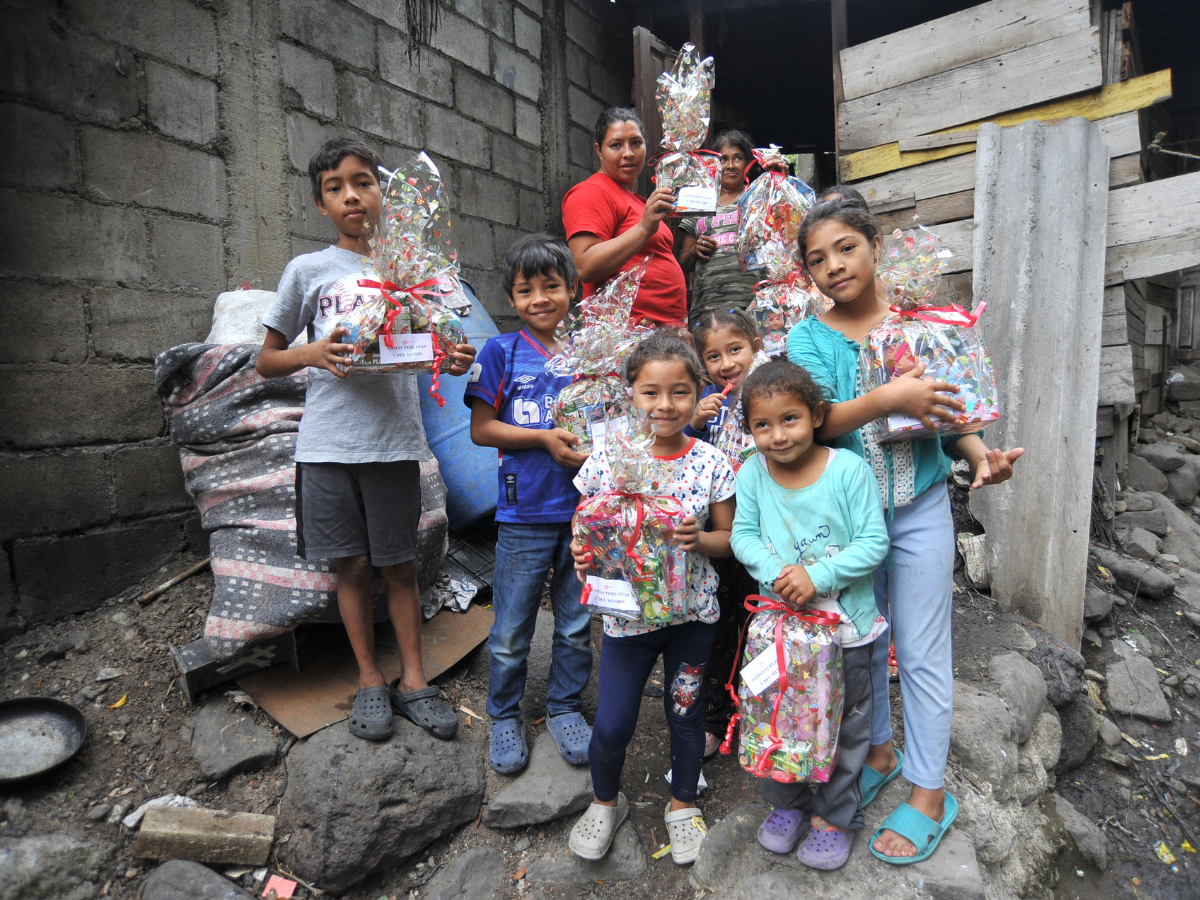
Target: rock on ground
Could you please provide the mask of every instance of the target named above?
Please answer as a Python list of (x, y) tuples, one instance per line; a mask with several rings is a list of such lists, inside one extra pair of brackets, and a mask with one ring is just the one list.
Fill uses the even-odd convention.
[(222, 780), (233, 774), (254, 771), (275, 764), (278, 748), (276, 736), (269, 730), (256, 724), (249, 713), (231, 711), (222, 697), (200, 709), (194, 720), (191, 737), (191, 751), (204, 774), (209, 778)]
[(1179, 508), (1167, 497), (1157, 494), (1146, 495), (1154, 505), (1155, 510), (1163, 513), (1171, 530), (1162, 540), (1163, 552), (1178, 557), (1181, 565), (1194, 571), (1200, 570), (1200, 526), (1189, 513)]
[(552, 884), (591, 884), (595, 882), (605, 882), (624, 881), (639, 877), (646, 871), (647, 858), (632, 822), (627, 819), (618, 829), (609, 852), (602, 860), (596, 861), (583, 860), (571, 853), (564, 840), (563, 845), (550, 853), (528, 863), (526, 879), (531, 885)]
[(1100, 547), (1093, 547), (1092, 552), (1098, 562), (1111, 572), (1119, 586), (1129, 591), (1154, 600), (1162, 600), (1172, 595), (1174, 591), (1174, 580), (1167, 574), (1146, 563)]
[(1115, 714), (1135, 716), (1153, 722), (1170, 722), (1172, 717), (1169, 706), (1159, 685), (1158, 674), (1152, 661), (1140, 655), (1131, 655), (1110, 664), (1106, 670), (1106, 686), (1107, 704)]
[(1030, 738), (1018, 750), (1018, 773), (1015, 787), (1018, 800), (1024, 805), (1035, 802), (1047, 788), (1052, 787), (1054, 782), (1054, 771), (1061, 753), (1062, 741), (1062, 728), (1058, 714), (1052, 706), (1037, 716)]
[(1167, 473), (1169, 487), (1166, 493), (1178, 506), (1189, 507), (1193, 504), (1200, 486), (1200, 462), (1190, 456), (1184, 458), (1183, 465), (1171, 472)]
[(1017, 732), (1018, 728), (1015, 719), (998, 696), (961, 682), (954, 682), (953, 717), (951, 727), (950, 751), (968, 771), (972, 772), (991, 786), (994, 797), (1000, 802), (1015, 796), (1015, 785), (1018, 768)]
[(1156, 535), (1140, 527), (1135, 527), (1128, 532), (1122, 542), (1122, 548), (1131, 557), (1148, 562), (1153, 562), (1159, 557), (1159, 541)]
[(143, 885), (139, 900), (248, 900), (252, 896), (236, 886), (233, 882), (204, 865), (194, 862), (179, 860), (172, 860), (162, 864), (149, 875)]
[(83, 884), (103, 884), (105, 871), (111, 863), (111, 847), (107, 842), (93, 841), (85, 843), (63, 834), (17, 837), (0, 837), (0, 900), (60, 900)]
[(1165, 493), (1170, 485), (1166, 476), (1152, 464), (1138, 455), (1129, 455), (1126, 478), (1128, 486), (1138, 492), (1148, 492)]
[(1083, 673), (1086, 661), (1078, 651), (1066, 645), (1042, 629), (1030, 627), (1029, 631), (1036, 644), (1028, 655), (1029, 661), (1037, 666), (1042, 675), (1047, 691), (1047, 699), (1054, 707), (1061, 707), (1071, 702), (1085, 689)]
[(911, 866), (912, 881), (917, 889), (929, 895), (936, 900), (985, 900), (985, 886), (976, 856), (974, 842), (965, 831), (952, 828), (943, 838), (933, 856), (925, 861)]
[(1141, 445), (1133, 452), (1136, 456), (1152, 465), (1161, 472), (1166, 473), (1179, 469), (1184, 463), (1185, 457), (1180, 451), (1178, 446), (1172, 443), (1156, 443), (1147, 445)]
[(1072, 702), (1058, 709), (1061, 725), (1061, 750), (1055, 771), (1061, 774), (1077, 767), (1086, 759), (1097, 739), (1101, 716), (1091, 707), (1091, 701), (1085, 697), (1079, 697)]
[(1106, 717), (1102, 717), (1099, 726), (1099, 737), (1107, 747), (1112, 748), (1118, 746), (1122, 741), (1122, 732), (1119, 726)]
[(1114, 519), (1114, 527), (1127, 529), (1140, 528), (1147, 530), (1159, 537), (1165, 536), (1168, 532), (1168, 523), (1166, 513), (1158, 509), (1152, 509), (1148, 511), (1129, 511), (1116, 515)]
[(499, 850), (488, 847), (480, 847), (467, 850), (456, 858), (433, 878), (421, 893), (425, 900), (489, 900), (496, 895), (505, 877), (505, 868), (503, 855)]
[(1080, 852), (1094, 863), (1098, 869), (1103, 870), (1107, 868), (1107, 840), (1103, 832), (1095, 825), (1080, 813), (1067, 800), (1055, 794), (1051, 794), (1051, 803), (1064, 827), (1071, 836)]
[(437, 740), (406, 720), (396, 717), (394, 734), (387, 742), (370, 742), (352, 736), (344, 726), (328, 727), (294, 748), (288, 759), (288, 784), (280, 806), (276, 833), (291, 834), (291, 839), (278, 847), (279, 859), (306, 879), (337, 893), (374, 874), (396, 866), (427, 845), (477, 817), (485, 787), (482, 758), (466, 742)]
[(989, 673), (998, 686), (998, 694), (1012, 713), (1017, 725), (1017, 743), (1025, 743), (1033, 732), (1034, 725), (1046, 701), (1047, 690), (1039, 668), (1017, 653), (1012, 651), (992, 656), (989, 665)]
[(585, 766), (573, 766), (564, 761), (551, 733), (547, 731), (539, 735), (534, 742), (527, 767), (484, 808), (482, 822), (490, 827), (511, 829), (550, 821), (585, 810), (593, 797), (589, 768)]
[(1094, 622), (1107, 618), (1111, 611), (1114, 602), (1112, 594), (1094, 582), (1088, 581), (1085, 587), (1084, 604), (1084, 622)]

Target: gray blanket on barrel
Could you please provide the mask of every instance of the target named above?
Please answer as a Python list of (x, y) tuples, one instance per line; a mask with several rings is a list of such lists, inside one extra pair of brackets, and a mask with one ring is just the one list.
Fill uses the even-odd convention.
[[(156, 360), (156, 388), (170, 412), (170, 437), (179, 449), (187, 489), (199, 508), (203, 527), (212, 532), (210, 540), (214, 593), (203, 636), (216, 656), (234, 656), (247, 642), (279, 634), (303, 622), (337, 622), (336, 575), (331, 561), (304, 560), (296, 556), (294, 470), (295, 445), (305, 397), (305, 373), (266, 381), (254, 370), (259, 347), (249, 344), (214, 345), (188, 342), (161, 353)], [(435, 458), (421, 466), (422, 510), (419, 540), (419, 576), (423, 590), (438, 578), (447, 546), (446, 489)]]

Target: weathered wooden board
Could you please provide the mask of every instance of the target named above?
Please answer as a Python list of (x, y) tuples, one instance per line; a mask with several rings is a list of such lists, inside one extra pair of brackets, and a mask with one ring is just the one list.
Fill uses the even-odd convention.
[(1105, 287), (1103, 306), (1103, 318), (1101, 338), (1101, 342), (1104, 347), (1123, 345), (1129, 343), (1125, 297), (1123, 285)]
[(1141, 179), (1141, 157), (1140, 152), (1110, 159), (1109, 186), (1110, 190), (1117, 188), (1139, 183)]
[(837, 110), (839, 151), (869, 148), (908, 136), (923, 134), (992, 116), (1022, 104), (1038, 103), (1102, 86), (1103, 82), (1097, 29), (1091, 27), (1056, 38), (840, 104)]
[(970, 509), (988, 533), (987, 562), (993, 596), (1004, 610), (1017, 608), (1067, 644), (1080, 646), (1096, 433), (1096, 404), (1100, 383), (1104, 258), (1101, 236), (1106, 228), (1108, 150), (1093, 123), (1076, 118), (1051, 126), (1032, 121), (1010, 129), (987, 124), (980, 129), (975, 197), (978, 226), (974, 235), (973, 289), (976, 303), (989, 303), (979, 325), (994, 362), (1005, 415), (989, 434), (989, 442), (1002, 447), (1024, 447), (1028, 458), (1012, 479), (998, 486), (971, 492)]
[(1113, 247), (1153, 240), (1161, 240), (1200, 230), (1200, 172), (1192, 173), (1113, 191), (1108, 206), (1107, 246)]
[(1124, 344), (1119, 346), (1102, 347), (1100, 359), (1100, 375), (1097, 396), (1098, 405), (1110, 405), (1116, 403), (1136, 403), (1132, 355), (1130, 344)]
[(873, 205), (870, 210), (876, 217), (883, 232), (889, 232), (896, 228), (907, 228), (913, 225), (914, 217), (923, 225), (930, 226), (959, 219), (972, 218), (974, 210), (974, 190), (968, 190), (923, 200), (903, 209), (879, 213)]
[(1118, 283), (1122, 280), (1132, 280), (1200, 265), (1200, 228), (1193, 231), (1170, 237), (1111, 247), (1106, 251), (1106, 272), (1110, 283)]
[(941, 223), (935, 230), (942, 240), (942, 246), (951, 250), (954, 255), (947, 260), (942, 270), (943, 275), (972, 270), (973, 261), (974, 219)]
[(891, 88), (1037, 43), (1090, 28), (1089, 0), (994, 0), (978, 6), (842, 50), (840, 54), (844, 99), (849, 100)]
[[(1099, 91), (1027, 107), (987, 118), (997, 124), (1008, 126), (1034, 119), (1046, 121), (1079, 116), (1095, 121), (1134, 111), (1171, 98), (1171, 70), (1163, 70), (1117, 84), (1106, 86)], [(843, 179), (853, 181), (974, 151), (974, 144), (960, 144), (948, 147), (905, 153), (900, 152), (898, 142), (892, 142), (842, 156), (839, 163)], [(977, 129), (981, 121), (955, 126), (946, 131)]]

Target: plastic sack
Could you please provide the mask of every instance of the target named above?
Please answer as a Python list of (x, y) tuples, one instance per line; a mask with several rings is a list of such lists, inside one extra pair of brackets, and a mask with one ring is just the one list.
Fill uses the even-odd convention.
[(657, 187), (670, 189), (676, 196), (676, 214), (715, 210), (717, 203), (717, 157), (710, 151), (701, 151), (710, 125), (711, 93), (715, 79), (713, 57), (699, 59), (694, 44), (684, 43), (670, 71), (662, 73), (657, 80), (656, 98), (662, 122), (662, 146), (666, 152), (657, 160), (655, 182)]
[(885, 239), (879, 269), (879, 276), (890, 304), (902, 310), (910, 310), (931, 304), (939, 288), (942, 268), (954, 254), (949, 248), (943, 247), (941, 237), (918, 223), (914, 228), (905, 230), (897, 229)]
[[(744, 604), (753, 614), (746, 626), (739, 692), (733, 697), (738, 710), (731, 721), (720, 752), (730, 754), (734, 727), (740, 727), (739, 762), (751, 774), (781, 782), (828, 782), (837, 761), (839, 732), (844, 702), (842, 651), (837, 635), (839, 615), (818, 610), (795, 611), (784, 603), (754, 594)], [(732, 693), (732, 674), (726, 688)]]
[(919, 420), (900, 414), (892, 414), (872, 422), (873, 436), (879, 443), (928, 437), (932, 434), (963, 434), (977, 431), (999, 420), (1001, 410), (992, 363), (975, 325), (983, 307), (972, 314), (957, 306), (941, 307), (924, 307), (903, 311), (876, 326), (862, 341), (859, 359), (860, 375), (867, 390), (871, 390), (912, 369), (922, 362), (925, 366), (923, 379), (957, 385), (961, 390), (953, 396), (966, 404), (966, 409), (953, 420), (936, 419), (937, 429), (931, 433)]
[(665, 625), (687, 613), (687, 555), (673, 539), (675, 525), (686, 515), (681, 503), (673, 497), (655, 495), (659, 485), (671, 480), (670, 465), (652, 456), (653, 437), (638, 430), (613, 429), (606, 439), (605, 457), (612, 475), (613, 489), (583, 499), (577, 507), (573, 536), (592, 554), (593, 570), (588, 577), (580, 600), (594, 612), (644, 624)]
[[(770, 169), (756, 178), (739, 199), (739, 221), (735, 247), (745, 271), (764, 271), (769, 281), (783, 281), (800, 268), (797, 252), (797, 239), (802, 222), (815, 200), (813, 189), (801, 180)], [(772, 164), (778, 149), (773, 147), (770, 152), (755, 150), (755, 157), (761, 165)]]
[[(729, 406), (728, 411), (713, 441), (714, 446), (726, 456), (736, 474), (742, 466), (757, 449), (752, 436), (744, 429), (744, 413), (739, 395), (735, 396)], [(768, 354), (761, 350), (756, 352), (746, 375), (753, 373), (759, 366), (771, 360)]]
[[(221, 345), (243, 343), (251, 343), (261, 346), (267, 332), (262, 320), (273, 304), (276, 294), (272, 291), (249, 289), (223, 292), (219, 294), (214, 306), (211, 328), (203, 343)], [(307, 333), (303, 329), (290, 346), (299, 346), (307, 343)]]
[(783, 281), (763, 281), (755, 285), (755, 298), (746, 310), (758, 325), (763, 351), (769, 356), (777, 356), (785, 353), (787, 335), (796, 324), (808, 317), (822, 315), (832, 307), (832, 301), (821, 293), (802, 271), (796, 270)]

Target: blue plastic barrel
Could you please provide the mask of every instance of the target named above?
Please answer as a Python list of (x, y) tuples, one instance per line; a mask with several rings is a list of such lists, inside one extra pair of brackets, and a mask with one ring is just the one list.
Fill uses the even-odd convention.
[[(470, 409), (462, 402), (468, 376), (452, 377), (443, 373), (439, 380), (439, 389), (447, 404), (441, 408), (430, 394), (431, 374), (422, 373), (418, 376), (422, 417), (429, 445), (438, 462), (448, 492), (446, 506), (450, 530), (460, 531), (482, 517), (494, 513), (497, 501), (497, 451), (493, 448), (479, 447), (472, 443), (470, 436)], [(489, 338), (500, 333), (470, 286), (464, 282), (464, 291), (473, 304), (470, 313), (462, 318), (468, 340), (479, 352)]]

